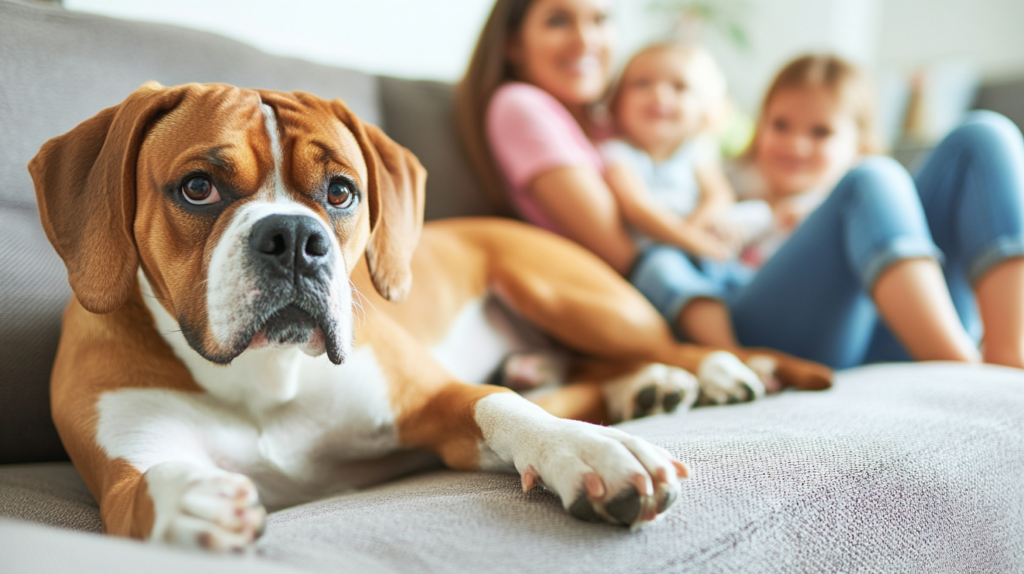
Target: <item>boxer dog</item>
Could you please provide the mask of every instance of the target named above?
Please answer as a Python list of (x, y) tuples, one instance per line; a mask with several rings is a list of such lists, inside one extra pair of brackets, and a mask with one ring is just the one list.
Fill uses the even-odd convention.
[[(166, 88), (150, 82), (116, 105), (47, 142), (30, 164), (45, 233), (65, 263), (74, 295), (66, 309), (51, 387), (53, 417), (67, 451), (98, 502), (106, 533), (218, 550), (246, 548), (261, 534), (267, 511), (394, 478), (440, 460), (453, 469), (519, 472), (524, 489), (546, 485), (577, 518), (637, 526), (654, 519), (676, 500), (687, 469), (664, 450), (617, 429), (571, 419), (611, 422), (692, 403), (699, 389), (719, 403), (764, 393), (762, 383), (734, 354), (678, 344), (656, 311), (608, 266), (570, 242), (516, 222), (489, 219), (453, 220), (422, 226), (425, 172), (412, 154), (354, 116), (340, 100), (328, 101), (310, 95), (195, 84)], [(528, 324), (589, 362), (567, 386), (532, 402), (505, 388), (480, 384), (513, 346), (516, 321)], [(769, 357), (780, 380), (802, 388), (826, 388), (832, 373), (823, 367), (768, 351), (738, 351), (740, 358)], [(502, 321), (495, 305), (519, 319)]]

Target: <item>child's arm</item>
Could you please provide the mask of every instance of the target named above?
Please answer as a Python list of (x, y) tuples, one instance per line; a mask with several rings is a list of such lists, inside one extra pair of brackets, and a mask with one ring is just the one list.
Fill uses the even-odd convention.
[(707, 162), (695, 167), (695, 175), (701, 194), (701, 199), (692, 214), (688, 217), (688, 221), (695, 225), (706, 228), (716, 225), (729, 208), (736, 202), (736, 195), (726, 176), (721, 164), (717, 162)]
[(726, 245), (712, 234), (657, 205), (652, 199), (644, 181), (627, 164), (612, 161), (607, 163), (606, 180), (613, 193), (626, 221), (642, 233), (660, 242), (672, 245), (695, 255), (709, 257), (722, 260), (732, 255)]

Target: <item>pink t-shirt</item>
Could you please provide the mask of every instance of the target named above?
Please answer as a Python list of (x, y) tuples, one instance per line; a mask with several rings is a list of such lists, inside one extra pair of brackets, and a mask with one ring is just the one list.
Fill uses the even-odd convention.
[(486, 135), (497, 165), (504, 177), (511, 203), (526, 221), (559, 234), (558, 227), (531, 195), (527, 187), (537, 176), (550, 169), (567, 166), (579, 166), (590, 167), (603, 176), (605, 170), (602, 158), (583, 130), (565, 107), (544, 90), (526, 83), (512, 82), (503, 85), (495, 92), (488, 105), (486, 117)]

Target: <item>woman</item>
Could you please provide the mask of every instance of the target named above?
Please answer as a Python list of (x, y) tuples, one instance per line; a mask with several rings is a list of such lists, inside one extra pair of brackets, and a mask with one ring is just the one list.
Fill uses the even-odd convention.
[[(926, 206), (914, 192), (914, 184), (891, 159), (874, 158), (851, 165), (833, 193), (750, 282), (727, 296), (690, 296), (674, 314), (661, 310), (680, 333), (697, 343), (719, 346), (750, 345), (769, 346), (840, 368), (900, 354), (886, 323), (912, 358), (991, 362), (1024, 368), (1024, 165), (1024, 146), (1005, 121), (989, 118), (954, 133), (916, 182), (925, 191)], [(633, 266), (644, 262), (624, 226), (614, 199), (603, 179), (604, 166), (591, 143), (607, 129), (593, 120), (588, 108), (602, 96), (608, 84), (611, 53), (608, 4), (601, 0), (499, 0), (490, 16), (458, 93), (461, 129), (474, 160), (495, 197), (505, 188), (513, 206), (527, 220), (579, 242), (624, 275), (639, 272)], [(983, 255), (954, 253), (946, 272), (957, 301), (950, 294), (928, 227), (955, 226), (943, 235), (952, 240), (958, 235), (974, 237), (986, 224), (960, 222), (942, 202), (961, 195), (993, 208), (983, 212), (1000, 216), (1000, 234), (984, 237)], [(859, 237), (870, 235), (879, 222), (891, 223), (879, 236), (885, 245), (867, 247), (892, 255), (867, 273), (874, 259), (854, 254)], [(976, 304), (987, 335), (982, 356), (961, 320), (971, 323), (971, 307)], [(826, 133), (838, 119), (827, 111), (806, 120), (809, 134)], [(905, 236), (927, 249), (899, 250)], [(1002, 152), (994, 168), (984, 159), (991, 148)], [(983, 183), (970, 192), (960, 192), (965, 180)]]

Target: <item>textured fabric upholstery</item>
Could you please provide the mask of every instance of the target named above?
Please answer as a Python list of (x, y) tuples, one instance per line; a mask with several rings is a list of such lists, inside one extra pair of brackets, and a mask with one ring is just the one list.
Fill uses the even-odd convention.
[[(248, 574), (294, 574), (302, 571), (282, 565), (247, 557), (206, 555), (192, 552), (183, 552), (167, 548), (159, 548), (123, 539), (78, 533), (57, 531), (22, 522), (0, 520), (0, 570), (6, 574), (140, 574), (224, 574), (228, 572), (244, 572)], [(346, 573), (358, 574), (355, 570), (345, 569)]]
[(19, 520), (85, 532), (100, 533), (102, 529), (98, 505), (79, 474), (70, 463), (38, 463), (21, 465), (0, 465), (0, 517)]
[[(387, 572), (553, 572), (586, 574), (664, 572), (1024, 572), (1024, 490), (1019, 482), (1024, 470), (1024, 374), (1009, 369), (941, 364), (871, 366), (841, 373), (835, 389), (819, 393), (787, 392), (756, 403), (703, 409), (631, 422), (621, 427), (664, 447), (689, 464), (693, 477), (683, 483), (682, 496), (665, 517), (636, 533), (614, 526), (583, 523), (569, 516), (552, 493), (539, 489), (523, 494), (516, 476), (444, 471), (414, 476), (385, 485), (272, 513), (257, 552), (262, 558), (316, 571)], [(0, 467), (0, 493), (13, 483), (21, 484), (22, 499), (54, 493), (54, 503), (81, 512), (80, 490), (68, 489), (65, 466), (48, 467), (31, 476), (29, 467)], [(11, 512), (0, 497), (0, 517)], [(79, 529), (94, 530), (94, 523), (80, 522)]]

